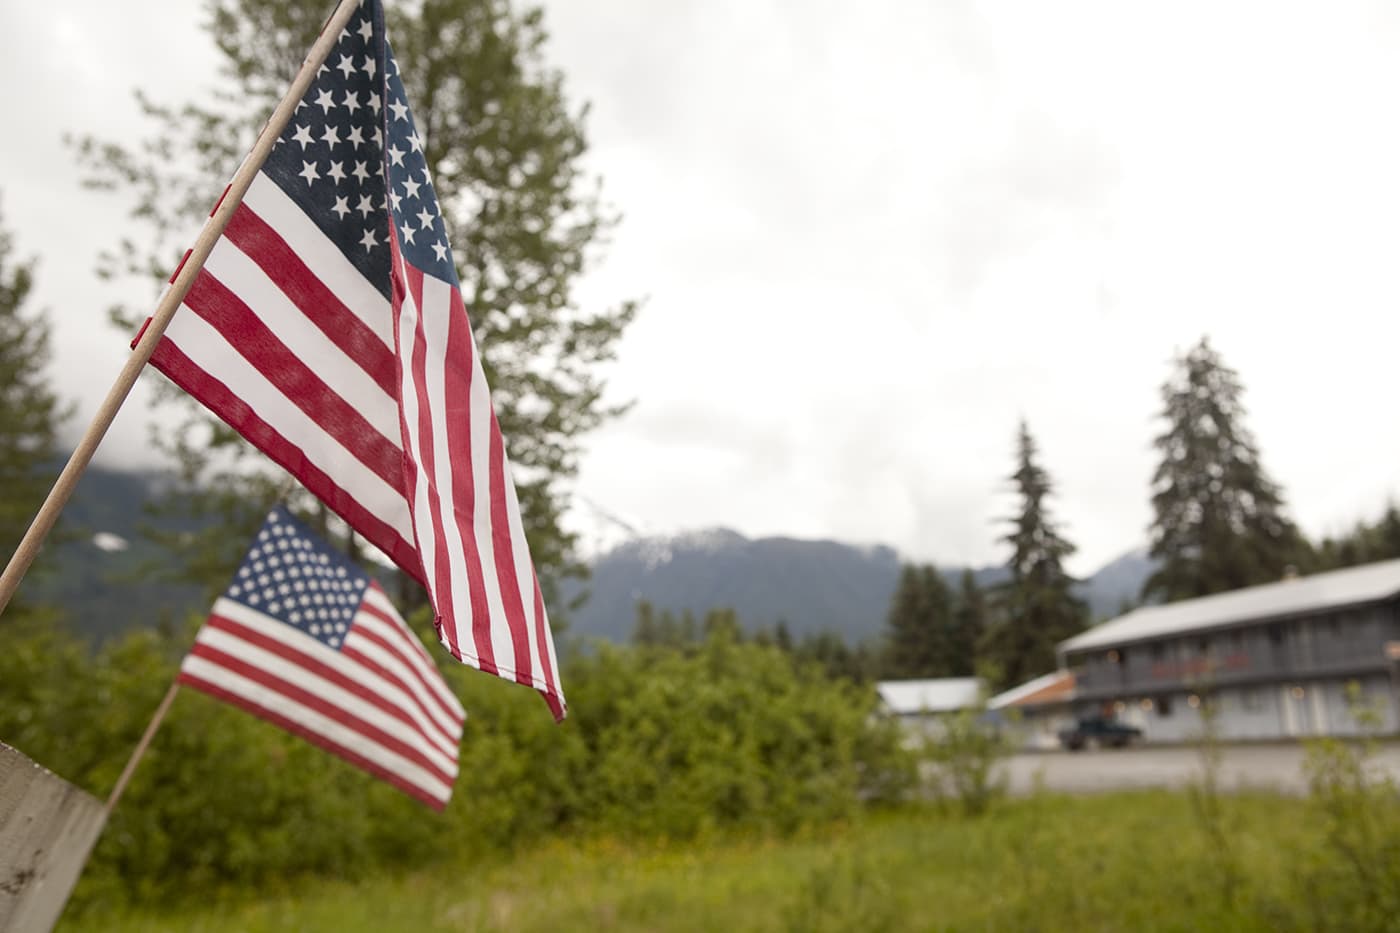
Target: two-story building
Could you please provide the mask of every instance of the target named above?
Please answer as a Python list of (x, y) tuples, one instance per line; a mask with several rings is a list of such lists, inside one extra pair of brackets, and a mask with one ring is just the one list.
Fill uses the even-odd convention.
[(1075, 714), (1108, 713), (1143, 729), (1148, 741), (1182, 741), (1201, 735), (1200, 707), (1206, 697), (1214, 697), (1222, 739), (1258, 739), (1357, 734), (1361, 729), (1347, 686), (1356, 683), (1363, 701), (1377, 711), (1380, 732), (1398, 732), (1396, 664), (1400, 662), (1400, 560), (1392, 560), (1173, 603), (1141, 608), (1064, 641), (1058, 647), (1061, 664), (1075, 673)]

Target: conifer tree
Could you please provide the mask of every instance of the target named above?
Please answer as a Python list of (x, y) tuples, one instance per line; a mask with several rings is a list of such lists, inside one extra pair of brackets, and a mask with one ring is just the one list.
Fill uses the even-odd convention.
[(1282, 579), (1289, 567), (1307, 563), (1307, 547), (1296, 527), (1285, 514), (1282, 491), (1265, 472), (1254, 440), (1244, 425), (1243, 389), (1239, 378), (1205, 339), (1177, 360), (1174, 371), (1161, 390), (1166, 428), (1153, 442), (1162, 457), (1152, 480), (1151, 556), (1160, 564), (1144, 585), (1143, 598), (1171, 602)]
[(965, 569), (962, 576), (948, 639), (948, 672), (950, 676), (970, 676), (975, 673), (978, 644), (987, 627), (987, 613), (986, 600), (970, 569)]
[(889, 612), (887, 624), (888, 636), (885, 668), (886, 676), (894, 678), (932, 678), (950, 676), (949, 631), (951, 624), (951, 596), (937, 569), (930, 565), (910, 565), (904, 566)]
[(1010, 478), (1019, 497), (1020, 509), (1009, 521), (1012, 529), (1001, 539), (1013, 548), (1008, 564), (1010, 578), (996, 593), (996, 619), (982, 639), (979, 663), (996, 688), (1005, 688), (1054, 670), (1056, 663), (1055, 645), (1085, 628), (1087, 608), (1071, 591), (1076, 581), (1064, 570), (1063, 562), (1076, 551), (1073, 545), (1064, 538), (1049, 514), (1047, 501), (1054, 490), (1048, 473), (1038, 464), (1036, 446), (1024, 421), (1020, 425), (1017, 442), (1017, 468)]
[(0, 227), (0, 566), (8, 560), (29, 526), (54, 479), (57, 431), (67, 413), (48, 384), (44, 368), (48, 360), (48, 327), (43, 313), (26, 314), (23, 308), (33, 286), (33, 262), (13, 259), (13, 245), (10, 235)]

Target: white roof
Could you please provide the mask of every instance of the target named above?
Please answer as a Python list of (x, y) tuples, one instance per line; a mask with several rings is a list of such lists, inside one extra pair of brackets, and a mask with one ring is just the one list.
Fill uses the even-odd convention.
[(1049, 687), (1057, 685), (1062, 681), (1073, 676), (1068, 670), (1057, 670), (1033, 679), (990, 698), (987, 702), (988, 709), (995, 710), (1012, 705), (1026, 697), (1031, 696)]
[(899, 715), (910, 715), (925, 712), (948, 712), (976, 705), (982, 686), (981, 679), (974, 677), (877, 682), (876, 688), (881, 700), (890, 711)]
[(1309, 613), (1378, 601), (1400, 595), (1400, 559), (1361, 566), (1266, 584), (1165, 605), (1141, 608), (1059, 643), (1062, 653), (1109, 647), (1127, 643), (1256, 620)]

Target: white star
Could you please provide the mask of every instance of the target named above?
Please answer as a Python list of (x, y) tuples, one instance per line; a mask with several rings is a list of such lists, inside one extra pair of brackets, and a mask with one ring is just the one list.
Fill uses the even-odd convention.
[(342, 104), (350, 114), (354, 113), (362, 106), (359, 102), (357, 93), (353, 93), (346, 91), (344, 100)]
[(341, 55), (339, 64), (335, 67), (342, 72), (343, 76), (348, 79), (354, 70), (353, 62), (349, 56)]
[(356, 148), (360, 147), (364, 142), (362, 130), (360, 126), (353, 126), (350, 131), (347, 142), (354, 144)]
[(403, 164), (403, 159), (406, 153), (398, 148), (394, 145), (390, 145), (388, 152), (393, 165), (400, 166)]
[(315, 623), (311, 624), (309, 629), (312, 635), (317, 635), (320, 633), (320, 626)]
[(291, 585), (284, 583), (278, 586), (278, 593), (281, 595), (288, 595), (291, 591)]
[(306, 179), (308, 186), (310, 186), (312, 182), (320, 177), (316, 170), (314, 162), (303, 162), (303, 170), (298, 175)]
[(408, 137), (408, 141), (411, 147), (414, 152), (421, 152), (423, 141), (415, 129)]
[(401, 226), (402, 239), (405, 242), (412, 245), (415, 232), (411, 226), (406, 223)]
[(281, 604), (277, 601), (274, 600), (268, 604), (268, 609), (272, 612), (277, 612), (281, 609)]
[(367, 55), (361, 58), (361, 69), (372, 79), (377, 71), (377, 65), (375, 59), (371, 56)]
[(298, 623), (301, 619), (300, 613), (296, 612), (292, 612), (289, 616), (290, 621), (294, 623)]
[(448, 250), (444, 241), (439, 241), (430, 245), (439, 261), (443, 261), (446, 259)]
[(328, 124), (321, 140), (330, 146), (334, 146), (340, 143), (339, 132), (336, 126)]
[(381, 104), (380, 97), (376, 94), (371, 94), (368, 103), (368, 105), (376, 117), (380, 114)]
[(328, 174), (330, 178), (334, 179), (337, 183), (344, 180), (347, 176), (343, 168), (343, 162), (336, 161), (332, 163)]
[(370, 198), (366, 195), (362, 195), (357, 206), (356, 210), (360, 211), (363, 217), (367, 217), (374, 209)]
[(390, 190), (389, 199), (392, 204), (394, 210), (398, 211), (402, 197), (396, 192)]
[(404, 186), (407, 197), (414, 198), (418, 198), (418, 190), (421, 186), (420, 183), (410, 178), (404, 182)]
[(435, 215), (425, 207), (418, 212), (417, 216), (420, 222), (421, 230), (428, 230), (433, 224)]
[(362, 23), (358, 31), (363, 40), (367, 42), (371, 40), (373, 32), (373, 28), (371, 23), (367, 17)]
[(381, 129), (377, 124), (373, 128), (371, 138), (376, 146), (382, 146), (383, 141)]
[(331, 108), (335, 105), (332, 99), (331, 92), (327, 89), (323, 89), (318, 94), (315, 104), (323, 108), (323, 114), (328, 113)]
[(362, 184), (369, 179), (370, 175), (367, 169), (367, 162), (357, 161), (352, 173)]
[(397, 101), (389, 103), (389, 108), (394, 114), (396, 120), (405, 120), (408, 108), (404, 103)]
[(300, 143), (304, 152), (306, 145), (314, 141), (310, 134), (309, 126), (298, 125), (296, 131), (293, 136), (293, 140)]
[(367, 229), (360, 242), (365, 247), (367, 254), (374, 247), (378, 245), (376, 236), (373, 230)]
[(241, 592), (241, 587), (234, 585), (229, 587), (229, 594), (233, 596), (238, 596)]
[(343, 220), (346, 215), (350, 212), (346, 197), (337, 197), (334, 206), (330, 209), (336, 213), (339, 219)]

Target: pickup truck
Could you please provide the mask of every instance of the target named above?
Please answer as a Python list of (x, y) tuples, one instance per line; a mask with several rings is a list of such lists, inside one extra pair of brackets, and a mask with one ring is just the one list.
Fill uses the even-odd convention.
[(1142, 737), (1142, 730), (1105, 717), (1093, 717), (1079, 720), (1075, 727), (1059, 731), (1059, 740), (1067, 750), (1076, 751), (1091, 745), (1120, 748), (1125, 747)]

